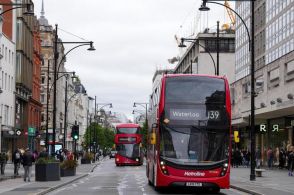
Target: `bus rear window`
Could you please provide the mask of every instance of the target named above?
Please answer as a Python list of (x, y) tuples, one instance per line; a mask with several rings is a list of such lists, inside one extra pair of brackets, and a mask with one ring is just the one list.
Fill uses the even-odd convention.
[(198, 76), (200, 77), (173, 77), (167, 78), (166, 84), (166, 88), (165, 99), (166, 103), (185, 103), (189, 104), (210, 103), (220, 103), (225, 104), (225, 83), (223, 79), (214, 78), (206, 77)]
[(139, 133), (139, 129), (137, 128), (117, 128), (117, 134), (121, 134), (125, 133), (126, 134), (135, 134)]

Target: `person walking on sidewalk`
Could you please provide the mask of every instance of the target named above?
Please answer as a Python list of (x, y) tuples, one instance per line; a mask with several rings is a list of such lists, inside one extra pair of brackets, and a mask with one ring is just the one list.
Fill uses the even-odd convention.
[(31, 172), (33, 162), (35, 161), (32, 154), (29, 149), (30, 148), (27, 148), (23, 156), (22, 162), (24, 167), (24, 179), (25, 183), (27, 178), (29, 183), (30, 182)]
[(273, 151), (271, 147), (270, 146), (267, 152), (268, 167), (270, 169), (272, 169), (274, 156), (273, 153)]
[(1, 175), (4, 175), (5, 167), (8, 160), (8, 156), (5, 152), (1, 152), (3, 153), (0, 153), (0, 159), (1, 171)]
[(12, 161), (14, 164), (14, 175), (19, 175), (19, 171), (18, 173), (20, 167), (21, 159), (21, 151), (20, 153), (19, 149), (16, 149), (12, 156)]
[(293, 176), (294, 162), (294, 146), (291, 146), (290, 149), (288, 156), (288, 167), (289, 169), (288, 176)]
[(259, 148), (257, 148), (256, 151), (255, 155), (256, 159), (256, 168), (259, 169), (260, 169), (261, 165), (261, 152)]

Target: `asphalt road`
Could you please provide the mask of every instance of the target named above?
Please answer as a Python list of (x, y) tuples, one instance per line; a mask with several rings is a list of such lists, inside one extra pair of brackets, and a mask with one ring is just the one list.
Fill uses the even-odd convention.
[[(209, 194), (204, 192), (187, 191), (183, 191), (183, 189), (177, 191), (173, 190), (166, 190), (162, 192), (156, 192), (152, 187), (148, 185), (147, 179), (145, 173), (145, 166), (132, 166), (116, 167), (113, 159), (108, 159), (110, 160), (103, 161), (100, 166), (95, 169), (94, 172), (87, 177), (49, 193), (51, 195), (85, 195), (89, 194), (102, 195), (140, 195), (175, 194)], [(227, 195), (243, 195), (247, 194), (233, 189), (228, 190), (223, 190), (218, 194)]]

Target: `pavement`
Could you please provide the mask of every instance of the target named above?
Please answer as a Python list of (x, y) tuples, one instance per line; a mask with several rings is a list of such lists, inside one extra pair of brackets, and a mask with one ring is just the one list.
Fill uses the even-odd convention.
[[(245, 192), (249, 194), (260, 195), (294, 195), (294, 176), (292, 177), (288, 176), (288, 171), (285, 169), (282, 170), (278, 169), (274, 169), (270, 170), (266, 169), (262, 174), (262, 177), (256, 177), (256, 181), (250, 181), (250, 168), (238, 167), (240, 168), (231, 168), (231, 188)], [(77, 167), (77, 171), (75, 176), (67, 177), (61, 177), (61, 181), (43, 182), (36, 182), (34, 178), (34, 166), (32, 169), (32, 174), (33, 176), (31, 180), (33, 182), (24, 182), (22, 176), (23, 178), (23, 168), (21, 167), (19, 172), (20, 176), (15, 178), (13, 174), (13, 164), (9, 163), (6, 166), (5, 175), (0, 175), (0, 194), (9, 195), (27, 194), (28, 195), (42, 195), (64, 186), (89, 175), (104, 159), (99, 161), (91, 164), (81, 164)]]
[(250, 168), (231, 168), (231, 188), (237, 189), (250, 194), (259, 195), (294, 195), (294, 176), (288, 176), (288, 170), (284, 169), (279, 169), (275, 168), (271, 170), (265, 169), (263, 173), (262, 172), (262, 177), (256, 177), (256, 181), (250, 181)]
[(14, 165), (10, 163), (7, 164), (5, 170), (5, 175), (0, 175), (0, 194), (9, 195), (17, 195), (21, 194), (26, 195), (24, 194), (31, 195), (42, 195), (47, 193), (73, 182), (89, 175), (104, 159), (99, 159), (101, 160), (91, 164), (81, 164), (77, 167), (75, 176), (65, 177), (61, 177), (61, 180), (57, 181), (36, 182), (34, 177), (35, 173), (35, 166), (32, 167), (32, 175), (31, 182), (24, 182), (23, 179), (24, 171), (22, 165), (19, 171), (20, 176), (16, 177), (13, 174)]

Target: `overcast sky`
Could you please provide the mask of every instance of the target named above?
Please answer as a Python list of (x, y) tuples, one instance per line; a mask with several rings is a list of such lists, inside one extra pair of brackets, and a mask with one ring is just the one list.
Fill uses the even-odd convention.
[[(113, 103), (112, 111), (121, 112), (125, 113), (129, 118), (132, 118), (133, 102), (148, 102), (149, 95), (152, 87), (152, 78), (154, 73), (157, 68), (172, 68), (175, 66), (168, 64), (167, 59), (180, 55), (174, 36), (175, 34), (187, 36), (191, 34), (198, 8), (201, 2), (200, 0), (82, 0), (44, 0), (45, 16), (53, 27), (56, 23), (60, 29), (58, 35), (64, 41), (84, 41), (61, 30), (64, 30), (90, 41), (93, 41), (96, 51), (92, 52), (88, 52), (86, 47), (82, 47), (71, 52), (67, 57), (66, 69), (76, 71), (85, 87), (89, 96), (97, 96), (97, 103)], [(207, 26), (210, 27), (215, 26), (217, 20), (223, 22), (225, 18), (224, 8), (212, 6), (208, 16), (202, 14), (200, 22), (201, 27)], [(35, 5), (35, 12), (39, 19), (41, 8), (42, 0), (33, 0)], [(67, 50), (70, 48), (66, 45)]]

